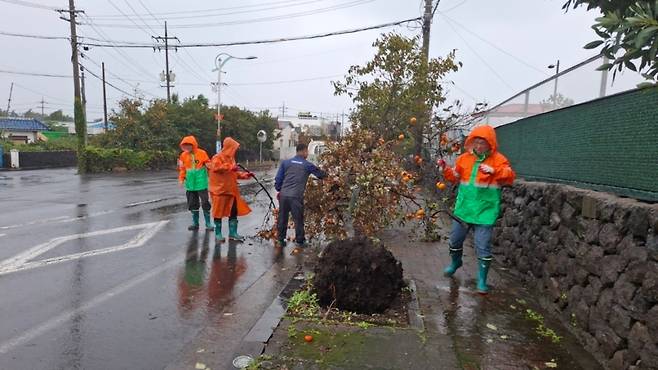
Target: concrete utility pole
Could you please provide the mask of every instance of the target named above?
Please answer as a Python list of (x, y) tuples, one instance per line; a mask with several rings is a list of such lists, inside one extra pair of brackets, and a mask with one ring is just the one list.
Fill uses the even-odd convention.
[(105, 65), (103, 61), (102, 64), (102, 70), (103, 100), (104, 121), (104, 127), (106, 133), (108, 130), (107, 108), (107, 106), (106, 87), (105, 72)]
[(41, 112), (42, 120), (45, 116), (45, 112), (44, 114), (45, 111), (44, 106), (45, 102), (43, 96), (40, 102), (41, 104)]
[[(80, 65), (81, 75), (81, 92), (82, 106), (85, 118), (87, 117), (86, 102), (87, 104), (85, 89), (85, 78), (84, 67)], [(85, 122), (85, 127), (86, 125), (86, 120)], [(86, 138), (85, 136), (85, 140), (86, 142)]]
[(86, 146), (86, 120), (82, 103), (80, 79), (80, 69), (78, 51), (78, 47), (76, 27), (76, 17), (78, 12), (83, 12), (75, 9), (74, 0), (69, 0), (69, 19), (62, 18), (70, 23), (70, 30), (71, 50), (72, 54), (71, 58), (73, 71), (74, 93), (74, 116), (76, 132), (78, 141), (77, 145), (78, 153), (78, 169), (80, 173), (86, 173), (86, 167), (83, 159)]
[(12, 81), (10, 88), (8, 103), (7, 107), (7, 111), (6, 112), (8, 118), (10, 115), (10, 107), (13, 90), (14, 83)]
[(282, 117), (285, 117), (286, 109), (285, 102), (282, 103), (282, 109), (281, 107), (282, 113)]
[(166, 68), (165, 73), (165, 77), (167, 93), (167, 99), (168, 103), (171, 103), (171, 81), (172, 81), (170, 68), (169, 67), (169, 58), (168, 53), (169, 49), (169, 45), (168, 41), (171, 40), (181, 41), (176, 37), (169, 37), (168, 34), (167, 21), (164, 22), (165, 28), (165, 33), (164, 37), (159, 36), (157, 37), (152, 37), (157, 41), (164, 41), (165, 47), (164, 45), (165, 53), (165, 66)]
[[(429, 66), (429, 57), (430, 35), (432, 19), (433, 17), (432, 0), (425, 0), (425, 8), (423, 17), (422, 36), (422, 62), (424, 66)], [(429, 124), (431, 113), (431, 107), (426, 107), (426, 101), (422, 102), (423, 110), (421, 113), (416, 126), (414, 154), (421, 155), (422, 149), (424, 127)], [(440, 0), (437, 0), (436, 6), (438, 6)], [(424, 74), (428, 73), (427, 69), (425, 69)]]

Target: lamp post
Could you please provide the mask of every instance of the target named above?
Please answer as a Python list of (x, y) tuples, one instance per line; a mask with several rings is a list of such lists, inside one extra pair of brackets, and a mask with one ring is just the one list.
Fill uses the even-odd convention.
[(216, 148), (216, 152), (219, 153), (221, 149), (221, 88), (222, 84), (221, 80), (222, 76), (222, 68), (229, 60), (234, 59), (247, 60), (258, 59), (254, 56), (242, 57), (236, 57), (226, 53), (221, 53), (216, 56), (215, 60), (215, 64), (216, 68), (212, 71), (217, 71), (218, 75), (217, 86), (217, 117), (216, 115), (217, 123), (217, 133)]
[(560, 72), (560, 63), (559, 58), (556, 63), (557, 64), (552, 64), (548, 66), (549, 70), (555, 68), (556, 69), (554, 85), (554, 91), (553, 98), (554, 102), (553, 103), (554, 107), (557, 107), (557, 101), (558, 81), (558, 76)]

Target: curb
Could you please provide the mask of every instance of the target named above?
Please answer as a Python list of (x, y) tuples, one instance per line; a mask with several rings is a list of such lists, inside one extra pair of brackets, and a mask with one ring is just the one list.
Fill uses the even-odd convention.
[(409, 280), (408, 285), (410, 289), (411, 299), (408, 308), (408, 316), (411, 327), (421, 332), (425, 331), (425, 328), (421, 313), (420, 306), (417, 294), (417, 287), (414, 280)]

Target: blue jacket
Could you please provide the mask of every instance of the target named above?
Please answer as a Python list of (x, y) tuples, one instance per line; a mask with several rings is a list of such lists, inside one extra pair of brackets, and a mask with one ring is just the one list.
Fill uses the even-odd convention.
[(281, 197), (288, 197), (303, 198), (305, 191), (309, 175), (313, 174), (317, 178), (322, 179), (326, 177), (326, 173), (310, 162), (299, 156), (293, 158), (282, 162), (277, 173), (275, 180), (275, 189), (279, 192)]

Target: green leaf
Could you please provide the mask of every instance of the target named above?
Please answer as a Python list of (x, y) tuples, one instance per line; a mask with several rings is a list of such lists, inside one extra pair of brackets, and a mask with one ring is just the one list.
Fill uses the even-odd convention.
[(605, 42), (602, 40), (598, 40), (590, 42), (584, 46), (584, 49), (593, 49), (603, 44)]
[(637, 72), (637, 68), (636, 67), (630, 60), (626, 60), (624, 63), (625, 67), (635, 72)]
[(657, 32), (658, 32), (658, 26), (652, 26), (644, 29), (640, 32), (639, 33), (635, 41), (635, 46), (639, 49), (645, 47), (649, 39)]
[(614, 65), (611, 63), (607, 63), (600, 66), (595, 70), (600, 71), (610, 70)]
[(656, 86), (656, 83), (650, 82), (643, 82), (637, 85), (638, 90), (639, 89), (642, 89), (654, 87)]

